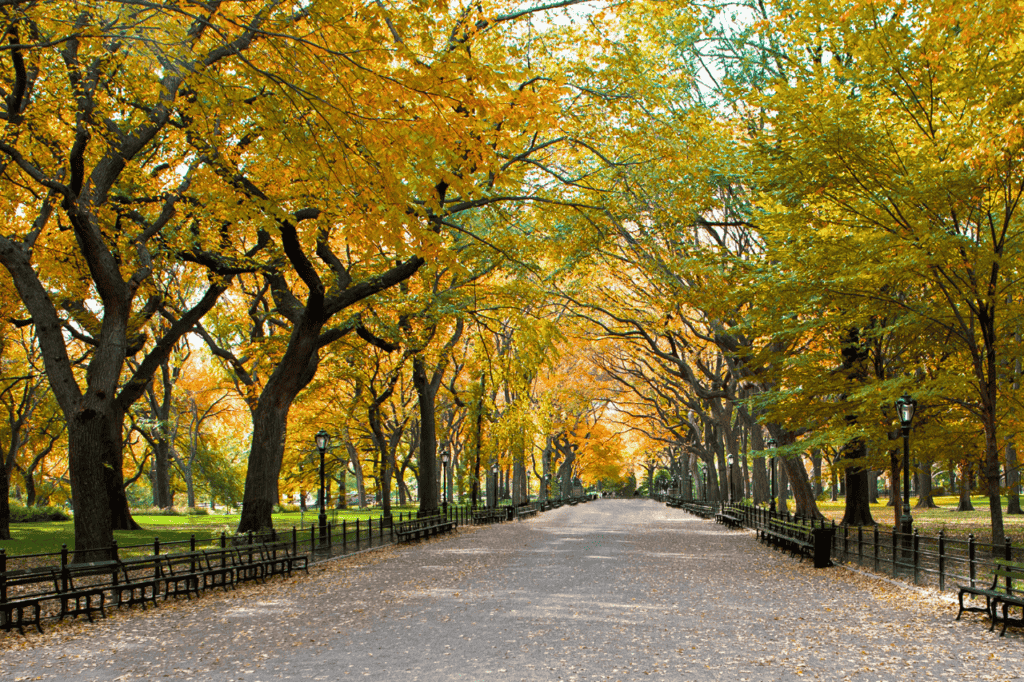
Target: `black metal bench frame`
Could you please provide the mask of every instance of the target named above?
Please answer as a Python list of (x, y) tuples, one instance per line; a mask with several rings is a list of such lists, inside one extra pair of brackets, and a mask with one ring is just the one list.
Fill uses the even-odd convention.
[[(1003, 622), (1000, 636), (1004, 636), (1008, 625), (1024, 626), (1024, 613), (1021, 618), (1009, 618), (1009, 608), (1020, 607), (1024, 611), (1024, 590), (1019, 586), (1024, 584), (1024, 563), (1013, 562), (1005, 559), (995, 559), (992, 585), (988, 588), (966, 585), (958, 585), (958, 595), (959, 609), (956, 620), (960, 620), (964, 611), (986, 613), (991, 619), (990, 631), (994, 631), (997, 622)], [(984, 608), (964, 604), (964, 595), (971, 597), (984, 597), (986, 601)], [(1002, 604), (1002, 617), (999, 617), (999, 604)], [(1015, 591), (1014, 586), (1016, 580), (1018, 587)], [(1002, 579), (1003, 585), (999, 584)]]
[[(41, 603), (46, 600), (56, 598), (60, 591), (59, 578), (59, 569), (50, 567), (8, 570), (0, 574), (0, 614), (3, 618), (0, 628), (8, 631), (16, 627), (24, 635), (24, 625), (34, 625), (41, 634)], [(27, 590), (10, 598), (10, 589)], [(26, 621), (26, 610), (31, 610), (32, 617)]]
[(456, 521), (448, 520), (441, 516), (431, 516), (394, 523), (393, 529), (399, 541), (403, 542), (422, 539), (445, 532), (450, 532), (456, 528)]
[(716, 522), (724, 524), (732, 528), (737, 528), (742, 527), (744, 523), (743, 511), (733, 506), (727, 506), (715, 515)]

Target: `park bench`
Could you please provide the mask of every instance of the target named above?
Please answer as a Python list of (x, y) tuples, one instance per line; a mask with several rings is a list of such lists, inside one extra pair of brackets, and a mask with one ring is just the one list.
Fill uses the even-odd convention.
[(715, 516), (716, 522), (724, 524), (732, 528), (742, 527), (744, 523), (744, 515), (742, 510), (736, 507), (730, 506), (725, 506)]
[[(0, 615), (3, 619), (0, 628), (8, 631), (15, 627), (24, 635), (24, 625), (34, 625), (41, 634), (41, 601), (55, 598), (59, 592), (59, 570), (52, 567), (40, 567), (5, 571), (0, 573)], [(30, 617), (26, 620), (26, 611)]]
[(703, 518), (709, 518), (714, 515), (714, 507), (712, 504), (703, 502), (691, 502), (683, 503), (682, 508), (688, 512), (702, 517)]
[(412, 519), (394, 524), (394, 531), (400, 542), (424, 538), (454, 530), (456, 526), (455, 521), (446, 519), (440, 515), (435, 516)]
[[(162, 570), (163, 593), (165, 600), (173, 596), (185, 595), (189, 600), (192, 594), (198, 596), (200, 591), (220, 587), (226, 591), (229, 586), (233, 588), (242, 575), (248, 575), (245, 568), (240, 565), (242, 561), (236, 548), (225, 548), (160, 555)], [(262, 571), (257, 571), (257, 576), (262, 578)]]
[(824, 568), (832, 565), (830, 557), (834, 532), (834, 528), (823, 526), (816, 527), (808, 523), (784, 521), (777, 519), (771, 519), (766, 526), (761, 527), (758, 531), (759, 539), (783, 550), (789, 550), (794, 556), (798, 554), (812, 559), (816, 568)]
[[(1005, 559), (995, 559), (992, 586), (985, 588), (976, 586), (958, 585), (959, 612), (956, 619), (960, 620), (963, 611), (979, 612), (988, 614), (991, 620), (990, 631), (994, 630), (997, 620), (1003, 623), (1001, 636), (1005, 635), (1007, 624), (1024, 625), (1024, 616), (1018, 620), (1009, 618), (1008, 609), (1014, 606), (1024, 608), (1024, 563), (1013, 562)], [(971, 597), (985, 597), (985, 607), (964, 605), (964, 595)], [(1002, 604), (1002, 618), (998, 614), (998, 605)], [(1014, 581), (1018, 582), (1015, 590)]]
[(200, 589), (200, 575), (203, 559), (202, 552), (183, 552), (160, 555), (159, 559), (161, 563), (161, 578), (164, 586), (163, 593), (165, 600), (180, 595), (184, 595), (190, 599), (193, 593), (198, 597)]
[(500, 510), (492, 508), (473, 510), (473, 524), (478, 524), (493, 523), (500, 522), (505, 513)]
[(115, 582), (112, 587), (114, 603), (119, 606), (131, 606), (138, 603), (145, 609), (149, 602), (156, 606), (161, 583), (162, 563), (159, 556), (148, 556), (144, 557), (123, 559), (119, 561), (120, 567), (123, 577), (123, 582)]
[(290, 576), (296, 567), (301, 568), (308, 573), (308, 554), (292, 554), (292, 545), (286, 542), (260, 544), (260, 552), (261, 560), (265, 568), (265, 575), (283, 575)]
[(106, 593), (108, 589), (115, 588), (121, 584), (121, 574), (123, 570), (118, 560), (87, 562), (66, 565), (60, 569), (60, 591), (58, 595), (60, 602), (60, 620), (66, 617), (74, 618), (80, 615), (86, 615), (89, 620), (93, 620), (92, 612), (99, 611), (105, 618)]
[(538, 510), (537, 507), (531, 504), (525, 504), (516, 508), (516, 514), (518, 519), (527, 518), (537, 514)]

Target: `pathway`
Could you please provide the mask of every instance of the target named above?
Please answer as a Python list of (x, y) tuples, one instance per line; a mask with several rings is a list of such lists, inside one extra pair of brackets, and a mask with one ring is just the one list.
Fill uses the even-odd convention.
[(925, 594), (841, 568), (814, 570), (810, 564), (760, 546), (749, 532), (733, 531), (648, 500), (602, 500), (554, 510), (527, 521), (461, 530), (457, 536), (365, 553), (313, 567), (310, 575), (162, 605), (155, 609), (116, 614), (105, 621), (49, 628), (44, 636), (0, 638), (0, 680), (116, 681), (143, 679), (266, 682), (281, 680), (521, 681), (578, 680), (861, 680), (1024, 680), (1024, 635), (1019, 628), (1000, 638), (974, 613), (957, 622), (949, 598)]

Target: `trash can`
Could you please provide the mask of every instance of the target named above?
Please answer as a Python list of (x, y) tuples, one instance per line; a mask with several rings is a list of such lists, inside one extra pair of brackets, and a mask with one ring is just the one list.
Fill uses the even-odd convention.
[(834, 532), (834, 528), (828, 527), (819, 527), (812, 530), (813, 538), (813, 560), (815, 568), (824, 568), (833, 566), (831, 559), (831, 550)]

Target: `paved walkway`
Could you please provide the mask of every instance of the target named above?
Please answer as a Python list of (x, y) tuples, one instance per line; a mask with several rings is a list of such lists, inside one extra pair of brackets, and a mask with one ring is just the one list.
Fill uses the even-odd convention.
[(0, 638), (0, 680), (115, 680), (154, 679), (265, 682), (280, 680), (520, 681), (579, 680), (864, 680), (1024, 680), (1024, 636), (1019, 628), (1000, 639), (974, 614), (957, 623), (949, 597), (930, 596), (841, 568), (821, 570), (760, 546), (749, 532), (732, 531), (647, 500), (600, 500), (594, 503), (558, 509), (527, 521), (463, 530), (457, 536), (370, 552), (312, 568), (311, 575), (160, 606), (145, 612), (121, 612), (104, 621), (49, 628), (44, 636)]

